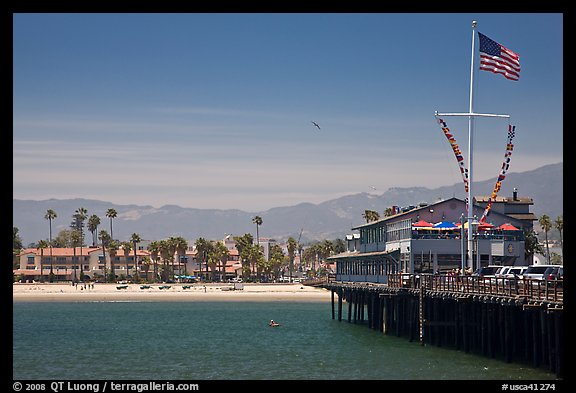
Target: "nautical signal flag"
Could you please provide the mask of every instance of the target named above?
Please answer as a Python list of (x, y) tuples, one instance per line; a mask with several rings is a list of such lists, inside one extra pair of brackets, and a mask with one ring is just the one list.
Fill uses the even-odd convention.
[(516, 81), (519, 79), (520, 70), (519, 55), (510, 50), (479, 32), (478, 32), (480, 43), (480, 70), (490, 71), (497, 74), (501, 74), (508, 79)]

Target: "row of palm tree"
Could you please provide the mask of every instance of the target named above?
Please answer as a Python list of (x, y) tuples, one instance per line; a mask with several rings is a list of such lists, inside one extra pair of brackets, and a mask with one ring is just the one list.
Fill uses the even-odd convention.
[[(65, 243), (73, 247), (73, 266), (74, 274), (73, 278), (74, 282), (78, 281), (78, 276), (76, 270), (76, 248), (79, 247), (81, 257), (83, 260), (84, 234), (84, 222), (88, 219), (87, 229), (92, 233), (92, 245), (96, 246), (96, 233), (101, 222), (97, 215), (88, 216), (87, 208), (79, 207), (73, 215), (73, 220), (70, 225), (71, 231), (67, 233), (69, 238)], [(117, 217), (117, 211), (111, 208), (106, 211), (106, 215), (110, 220), (110, 235), (104, 230), (100, 231), (99, 236), (103, 249), (108, 248), (111, 258), (116, 255), (117, 250), (122, 246), (127, 257), (133, 245), (134, 253), (134, 261), (137, 262), (137, 243), (141, 242), (140, 236), (134, 232), (130, 242), (121, 243), (113, 239), (112, 233), (113, 233), (112, 219)], [(43, 217), (49, 221), (49, 241), (42, 240), (38, 242), (37, 248), (41, 250), (41, 274), (43, 274), (43, 250), (48, 247), (50, 251), (50, 264), (49, 281), (53, 282), (54, 278), (53, 265), (53, 256), (52, 249), (55, 243), (52, 237), (52, 223), (58, 216), (56, 212), (52, 209), (48, 209)], [(80, 263), (80, 280), (84, 279), (83, 263)], [(114, 271), (114, 266), (111, 262), (111, 281), (115, 278)], [(107, 280), (106, 269), (106, 260), (104, 260), (104, 280)], [(104, 253), (104, 259), (106, 254)]]
[(545, 238), (546, 252), (547, 263), (550, 264), (551, 262), (551, 257), (550, 253), (548, 237), (548, 233), (553, 227), (557, 229), (560, 235), (560, 244), (562, 253), (563, 255), (563, 215), (558, 216), (553, 223), (551, 219), (548, 215), (544, 214), (537, 220), (545, 234)]
[[(137, 244), (142, 241), (138, 234), (134, 233), (129, 241), (121, 242), (113, 238), (113, 219), (117, 217), (117, 212), (114, 208), (106, 210), (106, 217), (110, 219), (110, 233), (105, 230), (98, 231), (101, 221), (97, 215), (88, 216), (87, 210), (81, 207), (75, 211), (69, 231), (61, 231), (55, 240), (52, 236), (52, 223), (59, 215), (52, 209), (48, 209), (44, 217), (49, 223), (49, 241), (39, 241), (37, 247), (41, 253), (41, 269), (43, 273), (43, 251), (48, 247), (50, 251), (50, 281), (54, 281), (52, 250), (54, 245), (63, 246), (68, 244), (74, 248), (74, 263), (76, 259), (76, 247), (80, 247), (81, 256), (84, 243), (84, 223), (87, 219), (87, 228), (92, 234), (92, 247), (100, 244), (103, 249), (104, 260), (103, 279), (107, 282), (116, 280), (115, 266), (112, 261), (122, 247), (126, 262), (126, 272), (128, 272), (128, 258), (132, 250), (134, 254), (135, 272), (134, 280), (138, 280), (138, 263), (139, 261), (147, 276), (151, 265), (154, 279), (165, 281), (173, 279), (176, 271), (181, 272), (188, 244), (183, 237), (172, 237), (163, 240), (151, 242), (148, 249), (151, 253), (149, 258), (145, 257), (138, 261), (137, 254)], [(251, 220), (256, 226), (256, 243), (250, 233), (234, 238), (239, 252), (243, 267), (243, 277), (260, 279), (264, 276), (277, 276), (287, 269), (291, 278), (294, 271), (294, 260), (297, 251), (302, 259), (303, 246), (291, 236), (288, 240), (288, 257), (278, 245), (271, 246), (268, 261), (264, 257), (264, 251), (259, 242), (259, 228), (263, 223), (261, 216), (256, 216)], [(197, 258), (203, 278), (224, 280), (226, 262), (229, 258), (229, 251), (223, 243), (202, 238), (196, 239)], [(312, 261), (312, 271), (318, 261), (326, 258), (335, 248), (327, 239), (323, 244), (314, 244), (307, 249), (304, 259)], [(80, 279), (84, 279), (83, 264), (80, 263)], [(74, 281), (78, 280), (75, 263), (74, 264)], [(106, 261), (106, 254), (110, 256), (110, 261)]]

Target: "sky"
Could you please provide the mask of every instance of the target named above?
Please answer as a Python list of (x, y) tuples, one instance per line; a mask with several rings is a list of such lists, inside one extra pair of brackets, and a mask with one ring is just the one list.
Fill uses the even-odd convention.
[[(545, 165), (563, 162), (563, 13), (212, 13), (14, 13), (13, 18), (13, 198), (34, 200), (80, 198), (159, 207), (167, 204), (200, 209), (237, 209), (254, 212), (306, 202), (319, 203), (342, 196), (364, 192), (378, 195), (394, 187), (439, 187), (462, 182), (456, 158), (434, 115), (440, 113), (468, 113), (470, 103), (471, 61), (474, 53), (473, 102), (475, 113), (509, 114), (510, 118), (476, 118), (473, 137), (473, 181), (497, 178), (505, 155), (508, 124), (516, 125), (514, 148), (508, 173), (529, 171)], [(478, 21), (476, 30), (520, 55), (520, 79), (516, 82), (478, 68), (478, 37), (472, 53), (472, 20)], [(468, 156), (468, 117), (444, 117), (464, 156)]]

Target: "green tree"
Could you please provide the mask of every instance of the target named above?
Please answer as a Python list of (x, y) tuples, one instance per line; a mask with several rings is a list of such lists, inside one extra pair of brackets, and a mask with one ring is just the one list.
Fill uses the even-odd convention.
[(376, 221), (380, 218), (379, 213), (373, 210), (365, 210), (362, 216), (366, 221), (367, 223), (371, 222)]
[(125, 279), (129, 279), (129, 270), (128, 261), (132, 246), (132, 243), (129, 241), (125, 241), (120, 243), (121, 247), (122, 247), (125, 259), (125, 268), (126, 272), (125, 275)]
[(53, 243), (54, 247), (61, 248), (68, 248), (72, 247), (72, 233), (75, 231), (71, 229), (64, 229), (60, 231), (59, 231), (55, 238), (53, 239)]
[(80, 236), (80, 232), (77, 230), (72, 230), (70, 234), (71, 239), (71, 244), (73, 248), (73, 273), (74, 271), (73, 281), (75, 284), (78, 280), (77, 271), (77, 266), (78, 262), (76, 252), (77, 248), (79, 245), (81, 240)]
[(99, 232), (99, 236), (102, 246), (104, 263), (103, 264), (103, 268), (104, 282), (107, 282), (107, 276), (106, 255), (106, 248), (109, 244), (111, 239), (110, 240), (110, 236), (106, 230), (102, 230)]
[(289, 237), (287, 241), (287, 247), (289, 262), (289, 282), (292, 282), (292, 278), (294, 265), (295, 252), (297, 251), (298, 245), (297, 241), (292, 237)]
[(391, 207), (389, 207), (385, 209), (384, 213), (384, 217), (389, 217), (394, 215), (394, 209)]
[(91, 215), (88, 219), (87, 228), (92, 234), (92, 247), (96, 246), (97, 239), (96, 238), (97, 231), (99, 226), (101, 222), (99, 217), (96, 215)]
[(225, 272), (226, 264), (228, 260), (229, 256), (229, 251), (227, 247), (220, 241), (213, 243), (212, 250), (211, 249), (213, 259), (215, 260), (220, 267), (220, 281), (224, 281), (225, 277)]
[(37, 249), (41, 250), (40, 251), (40, 281), (43, 282), (44, 280), (44, 266), (43, 262), (44, 258), (44, 249), (48, 248), (49, 246), (48, 242), (45, 240), (40, 240), (37, 245)]
[(168, 239), (163, 239), (159, 241), (159, 251), (162, 261), (162, 266), (161, 277), (164, 282), (168, 281), (170, 276), (170, 265), (173, 258), (174, 253), (171, 251), (171, 247), (170, 243)]
[(50, 256), (50, 265), (49, 282), (53, 282), (54, 278), (53, 267), (53, 259), (52, 250), (53, 246), (52, 235), (52, 219), (53, 221), (57, 217), (57, 213), (52, 209), (48, 209), (44, 217), (46, 219), (49, 221), (49, 234)]
[(151, 241), (148, 247), (148, 251), (150, 251), (150, 257), (152, 261), (153, 265), (154, 282), (155, 281), (157, 281), (159, 272), (158, 269), (158, 259), (160, 251), (160, 245), (158, 241)]
[(73, 223), (80, 236), (79, 242), (80, 250), (80, 280), (84, 280), (83, 266), (84, 266), (83, 246), (84, 242), (83, 232), (84, 222), (87, 217), (87, 210), (82, 207), (75, 211), (75, 213), (73, 216), (75, 221)]
[(552, 227), (552, 223), (550, 217), (545, 214), (538, 219), (538, 221), (543, 230), (545, 234), (546, 248), (546, 253), (547, 263), (550, 264), (550, 254), (548, 240), (548, 233)]
[[(138, 282), (139, 278), (138, 269), (137, 248), (137, 244), (141, 242), (142, 241), (140, 235), (136, 233), (133, 233), (131, 237), (131, 242), (133, 243), (134, 259), (135, 278)], [(147, 273), (146, 271), (146, 275), (147, 277)]]
[(558, 230), (560, 239), (560, 242), (562, 253), (563, 256), (563, 216), (561, 215), (559, 216), (558, 216), (554, 222), (554, 225), (557, 230)]
[(13, 269), (18, 269), (19, 263), (18, 256), (20, 253), (23, 247), (21, 238), (19, 234), (19, 228), (15, 227), (13, 227), (13, 255), (12, 253), (13, 261)]
[(171, 238), (173, 243), (174, 248), (177, 255), (177, 263), (179, 274), (182, 274), (182, 270), (181, 266), (183, 263), (185, 267), (186, 266), (185, 262), (185, 258), (186, 252), (188, 248), (188, 245), (187, 240), (180, 236), (175, 237)]
[(338, 254), (346, 251), (346, 246), (344, 240), (340, 238), (333, 240), (333, 250), (334, 254)]
[(240, 259), (242, 266), (242, 275), (244, 279), (249, 279), (251, 275), (250, 262), (250, 255), (254, 240), (252, 235), (249, 233), (245, 234), (241, 236), (234, 236), (235, 244), (235, 248), (238, 250)]
[(260, 280), (262, 271), (265, 270), (267, 262), (264, 257), (263, 250), (259, 245), (254, 244), (249, 246), (248, 258), (251, 269), (252, 275), (256, 274), (256, 280)]
[(110, 220), (110, 235), (112, 241), (114, 239), (113, 234), (113, 229), (112, 220), (117, 217), (117, 211), (113, 208), (109, 208), (106, 212), (106, 218), (107, 216)]
[(111, 282), (115, 282), (116, 280), (115, 265), (115, 261), (117, 254), (120, 245), (118, 241), (114, 240), (110, 237), (109, 243), (108, 248), (109, 246), (110, 264), (110, 273), (111, 277), (110, 278)]
[(151, 258), (149, 256), (145, 256), (141, 259), (140, 263), (145, 273), (145, 280), (148, 281), (148, 276), (151, 262)]
[(253, 223), (256, 224), (256, 240), (258, 241), (255, 243), (259, 245), (259, 226), (261, 226), (263, 222), (262, 218), (259, 216), (255, 216), (252, 220)]
[(266, 265), (266, 269), (265, 273), (271, 275), (274, 279), (278, 279), (281, 271), (284, 266), (286, 259), (282, 249), (278, 244), (273, 244), (270, 249), (269, 263)]
[(202, 270), (203, 262), (206, 266), (206, 276), (208, 271), (208, 257), (210, 249), (210, 242), (204, 238), (200, 237), (195, 241), (196, 253), (196, 258), (198, 262), (199, 266), (199, 276), (202, 277)]
[(532, 230), (529, 231), (525, 230), (524, 232), (525, 246), (525, 250), (524, 252), (526, 261), (533, 261), (533, 257), (535, 253), (544, 253), (542, 246), (539, 241), (534, 231)]

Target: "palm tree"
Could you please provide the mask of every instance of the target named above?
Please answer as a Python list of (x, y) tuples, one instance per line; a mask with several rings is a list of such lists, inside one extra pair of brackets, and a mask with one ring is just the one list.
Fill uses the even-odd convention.
[(256, 244), (259, 245), (259, 226), (262, 225), (263, 221), (261, 217), (259, 216), (255, 216), (252, 220), (253, 223), (256, 224), (256, 233), (257, 235), (256, 240), (257, 240)]
[(298, 245), (297, 241), (292, 237), (289, 237), (287, 243), (287, 248), (289, 259), (289, 282), (292, 282), (292, 276), (293, 268), (295, 253), (297, 249)]
[(170, 257), (170, 245), (168, 240), (164, 239), (159, 241), (159, 253), (163, 262), (163, 268), (161, 276), (162, 281), (167, 281), (170, 273), (169, 270), (168, 262)]
[(550, 264), (550, 256), (548, 240), (548, 233), (552, 227), (552, 223), (550, 219), (550, 217), (545, 214), (540, 217), (538, 221), (545, 233), (547, 261), (548, 264)]
[(202, 271), (202, 263), (206, 262), (208, 254), (209, 248), (209, 242), (204, 238), (201, 237), (197, 239), (195, 243), (197, 254), (196, 258), (199, 264), (199, 274), (201, 277)]
[(145, 274), (145, 281), (148, 281), (148, 276), (150, 265), (150, 257), (148, 256), (144, 256), (141, 260), (141, 262), (140, 263), (144, 270)]
[(80, 233), (80, 261), (81, 259), (80, 268), (80, 279), (82, 282), (84, 276), (83, 271), (84, 260), (83, 253), (83, 249), (82, 249), (84, 241), (83, 236), (83, 225), (84, 221), (87, 217), (87, 210), (82, 207), (75, 211), (74, 217), (76, 222), (76, 228)]
[(49, 233), (50, 255), (50, 276), (49, 281), (53, 283), (53, 275), (54, 277), (53, 271), (52, 250), (53, 245), (52, 240), (52, 220), (56, 218), (57, 217), (57, 213), (53, 210), (52, 209), (48, 209), (44, 217), (45, 219), (49, 220)]
[(373, 210), (365, 210), (362, 216), (366, 221), (368, 223), (373, 221), (377, 221), (380, 218), (379, 213)]
[[(182, 237), (178, 236), (179, 237), (175, 237), (171, 238), (177, 254), (178, 264), (177, 262), (179, 274), (182, 274), (182, 270), (180, 265), (182, 264), (185, 256), (188, 245), (187, 241)], [(184, 264), (185, 266), (185, 261)]]
[(21, 251), (23, 247), (22, 246), (22, 240), (19, 234), (18, 235), (19, 230), (17, 227), (13, 227), (13, 252), (12, 256), (13, 260), (13, 269), (17, 269), (19, 265), (17, 256)]
[(126, 271), (125, 278), (127, 281), (128, 277), (128, 273), (129, 271), (128, 264), (128, 260), (132, 245), (132, 243), (128, 241), (126, 241), (121, 243), (121, 246), (123, 250), (125, 258), (125, 265)]
[(117, 217), (117, 212), (115, 209), (111, 208), (109, 208), (106, 213), (106, 218), (107, 216), (110, 220), (110, 236), (112, 240), (114, 239), (113, 235), (113, 231), (112, 220)]
[(114, 240), (110, 237), (109, 246), (109, 250), (111, 269), (110, 267), (111, 273), (111, 280), (113, 283), (116, 279), (115, 268), (115, 258), (117, 254), (117, 252), (119, 248), (119, 242), (118, 242)]
[(389, 207), (385, 209), (384, 213), (384, 217), (388, 217), (393, 216), (395, 211), (394, 208), (390, 207)]
[(212, 253), (215, 261), (220, 263), (220, 282), (225, 278), (225, 272), (226, 262), (228, 261), (229, 253), (228, 248), (221, 242), (216, 242), (213, 246)]
[(175, 237), (171, 237), (167, 240), (169, 257), (171, 268), (170, 266), (170, 271), (172, 278), (173, 279), (174, 279), (175, 269), (174, 264), (175, 266), (175, 257), (177, 246), (177, 242)]
[(92, 246), (95, 247), (96, 245), (96, 234), (99, 226), (101, 222), (99, 217), (97, 215), (93, 215), (89, 217), (87, 225), (87, 229), (92, 233), (92, 241), (93, 239)]
[(80, 235), (79, 231), (75, 230), (72, 230), (70, 234), (71, 245), (73, 248), (73, 267), (74, 275), (73, 280), (74, 284), (78, 280), (77, 275), (77, 266), (76, 268), (77, 263), (76, 248), (77, 248), (79, 243), (80, 243)]
[(47, 249), (49, 245), (46, 240), (40, 240), (37, 245), (37, 249), (41, 250), (40, 251), (40, 281), (43, 282), (44, 280), (43, 274), (44, 270), (43, 261), (43, 252), (46, 247)]
[(545, 254), (541, 244), (539, 242), (534, 230), (524, 230), (525, 247), (524, 252), (525, 256), (525, 260), (530, 261), (530, 265), (532, 263), (534, 254), (537, 253)]
[(108, 281), (107, 280), (107, 276), (106, 259), (106, 248), (108, 245), (110, 241), (110, 236), (106, 230), (101, 230), (99, 233), (99, 237), (101, 241), (102, 245), (104, 262), (104, 270), (103, 268), (104, 282)]
[(563, 254), (563, 217), (562, 215), (557, 217), (554, 223), (555, 228), (559, 231), (560, 238), (560, 242), (562, 254)]
[(153, 263), (153, 267), (154, 281), (157, 281), (158, 277), (158, 258), (160, 250), (160, 245), (158, 241), (152, 241), (148, 246), (148, 250), (149, 250), (151, 254), (150, 255), (151, 258)]
[(249, 262), (250, 251), (253, 245), (253, 236), (249, 233), (247, 233), (242, 236), (234, 236), (235, 244), (235, 248), (238, 250), (242, 266), (242, 275), (244, 278), (248, 278), (251, 272)]
[(137, 244), (142, 241), (138, 233), (133, 233), (131, 237), (131, 240), (133, 244), (134, 256), (134, 257), (135, 277), (137, 281), (139, 279), (138, 274), (138, 269), (137, 250)]

